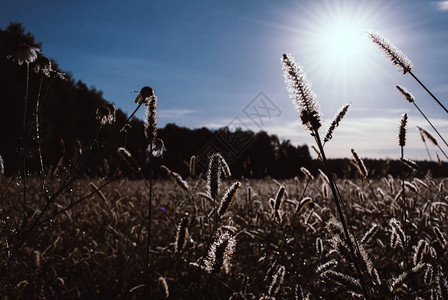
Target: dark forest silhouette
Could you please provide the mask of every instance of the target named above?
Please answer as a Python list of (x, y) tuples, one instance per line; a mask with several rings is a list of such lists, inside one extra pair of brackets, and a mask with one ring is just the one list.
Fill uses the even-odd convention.
[[(302, 175), (299, 168), (304, 167), (316, 174), (321, 162), (311, 158), (307, 145), (293, 146), (289, 140), (280, 141), (278, 137), (262, 131), (257, 133), (239, 130), (232, 131), (227, 128), (212, 130), (206, 128), (190, 129), (169, 124), (159, 130), (158, 136), (164, 140), (167, 151), (162, 158), (157, 159), (156, 164), (162, 164), (183, 174), (188, 174), (188, 161), (192, 155), (196, 155), (198, 174), (205, 169), (209, 155), (215, 151), (220, 151), (229, 162), (234, 176), (289, 178)], [(40, 127), (43, 158), (49, 173), (69, 171), (71, 167), (85, 155), (85, 149), (92, 139), (98, 124), (96, 117), (97, 108), (107, 104), (100, 91), (72, 78), (71, 74), (66, 74), (67, 81), (44, 78), (43, 83), (40, 110)], [(0, 153), (5, 163), (5, 171), (8, 176), (18, 172), (20, 138), (24, 137), (27, 144), (27, 169), (31, 172), (38, 172), (37, 144), (33, 137), (35, 125), (30, 117), (25, 134), (21, 132), (24, 104), (26, 70), (24, 65), (20, 66), (5, 58), (21, 43), (41, 48), (41, 43), (35, 41), (33, 34), (27, 33), (21, 24), (12, 23), (4, 30), (0, 29), (0, 99), (1, 103), (0, 118)], [(130, 122), (130, 127), (125, 142), (125, 136), (121, 130), (128, 116), (123, 111), (116, 109), (116, 123), (103, 128), (86, 163), (85, 175), (90, 176), (107, 176), (109, 172), (116, 169), (119, 156), (116, 149), (125, 145), (139, 165), (143, 167), (147, 164), (147, 141), (144, 136), (143, 122), (135, 117)], [(400, 166), (399, 161), (381, 160), (364, 160), (373, 177), (399, 174)], [(351, 164), (349, 159), (330, 160), (331, 169), (336, 171), (337, 177), (352, 177), (356, 175), (356, 168)], [(28, 116), (33, 116), (35, 112), (36, 98), (41, 75), (31, 71), (29, 92)], [(436, 176), (448, 176), (448, 168), (438, 166), (435, 162), (419, 162), (422, 172), (429, 170)], [(60, 70), (53, 59), (52, 70)], [(130, 168), (127, 172), (128, 177), (135, 176)], [(130, 90), (141, 87), (122, 87)]]

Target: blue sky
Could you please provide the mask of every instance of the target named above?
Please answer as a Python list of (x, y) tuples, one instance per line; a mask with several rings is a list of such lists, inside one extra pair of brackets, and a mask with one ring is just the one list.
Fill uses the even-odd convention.
[[(172, 122), (179, 125), (194, 128), (206, 126), (213, 128), (235, 124), (257, 131), (261, 128), (284, 139), (290, 139), (293, 144), (313, 144), (312, 138), (300, 123), (298, 114), (288, 97), (282, 74), (280, 59), (283, 53), (290, 52), (307, 72), (323, 114), (325, 131), (339, 107), (348, 102), (352, 103), (348, 113), (325, 148), (330, 157), (350, 157), (350, 148), (355, 148), (361, 157), (398, 157), (397, 128), (402, 113), (409, 113), (407, 156), (414, 159), (427, 159), (426, 151), (414, 126), (419, 125), (432, 132), (416, 109), (404, 100), (394, 87), (395, 83), (402, 85), (413, 93), (419, 106), (434, 123), (441, 133), (448, 135), (448, 117), (411, 77), (400, 73), (367, 38), (366, 30), (375, 30), (391, 41), (414, 62), (414, 72), (435, 94), (443, 103), (448, 104), (448, 1), (415, 1), (403, 0), (373, 1), (294, 1), (290, 0), (274, 1), (250, 0), (226, 1), (112, 1), (25, 0), (13, 1), (0, 0), (0, 27), (4, 29), (11, 22), (20, 22), (43, 43), (43, 54), (55, 59), (61, 68), (72, 73), (74, 78), (103, 91), (104, 97), (127, 113), (133, 112), (135, 95), (129, 92), (147, 85), (153, 87), (159, 99), (159, 126)], [(263, 106), (260, 101), (273, 105), (276, 110), (257, 119), (253, 112), (257, 106), (263, 114)], [(261, 91), (269, 100), (257, 98)], [(430, 146), (433, 156), (437, 149)], [(143, 117), (143, 109), (137, 116)]]

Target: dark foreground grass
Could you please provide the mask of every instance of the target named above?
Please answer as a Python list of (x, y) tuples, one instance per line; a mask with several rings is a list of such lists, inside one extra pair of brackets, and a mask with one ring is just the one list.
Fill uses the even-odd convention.
[[(14, 180), (3, 178), (0, 188), (2, 199), (2, 236), (1, 240), (2, 294), (20, 298), (140, 298), (149, 296), (153, 299), (164, 298), (168, 291), (170, 299), (230, 299), (258, 299), (262, 297), (326, 299), (361, 297), (355, 270), (348, 256), (347, 248), (337, 231), (337, 222), (328, 229), (327, 223), (335, 214), (333, 202), (328, 197), (328, 188), (324, 179), (319, 177), (310, 181), (305, 191), (305, 181), (243, 180), (235, 199), (224, 216), (216, 220), (212, 201), (200, 193), (205, 191), (205, 179), (188, 180), (190, 190), (186, 191), (171, 181), (158, 181), (154, 184), (149, 281), (151, 290), (144, 289), (147, 207), (148, 188), (143, 181), (118, 180), (82, 203), (39, 226), (20, 248), (16, 249), (22, 216), (19, 200), (20, 190)], [(442, 299), (446, 295), (447, 287), (446, 271), (448, 267), (446, 249), (448, 181), (407, 178), (406, 189), (409, 255), (405, 255), (400, 226), (390, 222), (391, 219), (401, 220), (400, 181), (389, 177), (371, 182), (373, 189), (360, 180), (339, 180), (337, 184), (348, 205), (348, 217), (357, 239), (361, 241), (366, 263), (371, 263), (368, 285), (373, 295), (389, 298), (396, 296), (400, 298)], [(224, 232), (236, 238), (235, 252), (228, 259), (228, 274), (223, 267), (209, 274), (205, 269), (205, 260), (212, 244)], [(93, 190), (102, 180), (82, 180), (73, 185), (71, 192), (63, 195), (49, 211), (49, 215)], [(187, 219), (187, 244), (182, 251), (174, 252), (177, 228), (183, 217)], [(268, 199), (275, 198), (280, 185), (286, 186), (286, 194), (278, 210), (280, 218), (274, 216)], [(28, 197), (34, 211), (32, 218), (37, 218), (39, 206), (45, 199)], [(39, 195), (39, 182), (31, 182), (28, 195)], [(312, 198), (300, 211), (296, 212), (302, 196)], [(218, 197), (222, 197), (233, 181), (224, 181)]]

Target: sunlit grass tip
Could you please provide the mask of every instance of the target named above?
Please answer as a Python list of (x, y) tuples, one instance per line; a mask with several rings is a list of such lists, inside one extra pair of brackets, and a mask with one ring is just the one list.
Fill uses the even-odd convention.
[(398, 143), (400, 147), (404, 147), (406, 143), (406, 128), (408, 117), (406, 113), (404, 114), (403, 114), (401, 119), (400, 121), (398, 133)]
[(34, 71), (36, 73), (40, 73), (46, 77), (50, 77), (52, 71), (51, 62), (48, 58), (44, 56), (41, 56), (37, 58), (35, 62)]
[(188, 227), (187, 229), (188, 220), (185, 216), (179, 223), (177, 227), (176, 238), (175, 242), (174, 251), (176, 253), (183, 252), (187, 244), (188, 236)]
[(148, 140), (150, 143), (154, 141), (157, 137), (157, 97), (154, 95), (150, 97), (149, 101), (146, 105), (145, 124), (144, 122), (145, 135)]
[(388, 40), (375, 31), (368, 31), (367, 33), (369, 37), (374, 43), (378, 45), (378, 46), (396, 67), (405, 74), (408, 72), (411, 72), (414, 67), (410, 59), (401, 51)]
[(311, 85), (305, 73), (300, 65), (296, 63), (295, 59), (293, 58), (291, 54), (283, 54), (282, 59), (282, 65), (284, 78), (286, 83), (290, 98), (299, 112), (302, 122), (309, 130), (316, 131), (321, 127), (321, 116), (319, 112), (319, 109), (315, 94), (312, 90)]
[(349, 107), (351, 103), (349, 103), (340, 108), (340, 109), (336, 114), (328, 130), (324, 139), (324, 143), (325, 143), (332, 139), (333, 131), (334, 133), (335, 128), (339, 126), (339, 124), (347, 112)]
[(228, 210), (235, 197), (237, 192), (241, 185), (241, 183), (237, 181), (228, 188), (223, 198), (218, 209), (218, 214), (219, 216), (223, 216)]
[(38, 53), (40, 53), (40, 49), (36, 47), (29, 46), (29, 45), (25, 43), (21, 43), (15, 50), (13, 53), (6, 56), (7, 59), (11, 59), (19, 65), (21, 65), (24, 63), (28, 64), (34, 62), (38, 57)]
[(413, 103), (415, 102), (415, 98), (407, 89), (402, 86), (398, 85), (395, 85), (395, 86), (397, 89), (405, 98), (409, 103)]
[(225, 272), (229, 274), (230, 268), (230, 261), (233, 254), (235, 250), (236, 244), (236, 239), (228, 233), (223, 233), (219, 238), (214, 241), (209, 250), (208, 255), (204, 261), (205, 265), (205, 270), (209, 273), (218, 273), (224, 267)]
[(354, 160), (358, 169), (360, 174), (365, 178), (369, 177), (368, 176), (368, 171), (362, 159), (360, 159), (358, 155), (353, 148), (352, 150), (351, 148), (351, 152)]
[(135, 103), (142, 104), (142, 103), (147, 104), (149, 104), (149, 102), (154, 96), (155, 98), (154, 90), (150, 87), (146, 86), (142, 88), (135, 100)]
[(433, 143), (433, 145), (438, 146), (438, 143), (434, 136), (431, 135), (428, 131), (421, 127), (420, 126), (416, 126), (419, 132), (423, 142), (427, 139)]

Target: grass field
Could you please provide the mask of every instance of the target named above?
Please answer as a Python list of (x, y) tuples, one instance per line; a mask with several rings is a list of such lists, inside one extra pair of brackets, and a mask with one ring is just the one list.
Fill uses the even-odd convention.
[[(16, 251), (2, 251), (2, 266), (9, 275), (3, 279), (2, 288), (15, 297), (22, 298), (141, 298), (146, 292), (143, 284), (149, 279), (151, 297), (164, 299), (166, 283), (171, 299), (185, 298), (252, 299), (275, 297), (279, 299), (295, 298), (344, 298), (361, 294), (360, 285), (343, 241), (335, 228), (326, 224), (335, 216), (334, 204), (328, 197), (328, 188), (324, 177), (307, 180), (287, 180), (280, 183), (272, 179), (258, 180), (243, 180), (234, 200), (222, 218), (215, 214), (218, 205), (200, 193), (205, 193), (206, 179), (188, 179), (188, 192), (171, 180), (157, 181), (153, 187), (154, 194), (149, 278), (145, 278), (146, 218), (148, 189), (144, 181), (117, 180), (73, 208), (37, 228), (23, 246)], [(372, 189), (362, 180), (339, 180), (338, 185), (347, 206), (347, 218), (373, 270), (369, 281), (372, 291), (388, 297), (410, 295), (414, 298), (426, 299), (446, 296), (446, 276), (441, 270), (447, 268), (446, 243), (448, 182), (444, 180), (415, 179), (410, 175), (405, 189), (408, 205), (407, 248), (400, 230), (389, 223), (392, 218), (401, 219), (399, 196), (401, 189), (400, 182), (390, 177), (372, 181)], [(3, 228), (2, 249), (16, 245), (17, 227), (22, 218), (17, 201), (19, 189), (15, 181), (4, 178), (1, 183)], [(226, 232), (235, 238), (236, 245), (232, 256), (221, 258), (221, 264), (210, 273), (205, 270), (205, 263), (210, 247), (216, 238)], [(50, 210), (56, 211), (86, 194), (102, 182), (82, 180), (73, 185), (71, 192), (63, 195)], [(286, 186), (286, 194), (279, 208), (281, 219), (275, 218), (268, 199), (275, 198), (280, 185)], [(177, 228), (182, 218), (186, 218), (187, 237), (185, 246), (181, 245), (175, 253)], [(311, 197), (300, 212), (296, 211), (301, 199)], [(232, 182), (223, 180), (219, 198)], [(40, 188), (38, 182), (31, 182), (30, 192)], [(37, 204), (42, 200), (37, 197), (32, 201)], [(228, 268), (220, 268), (228, 260)], [(370, 236), (364, 236), (372, 228)]]

